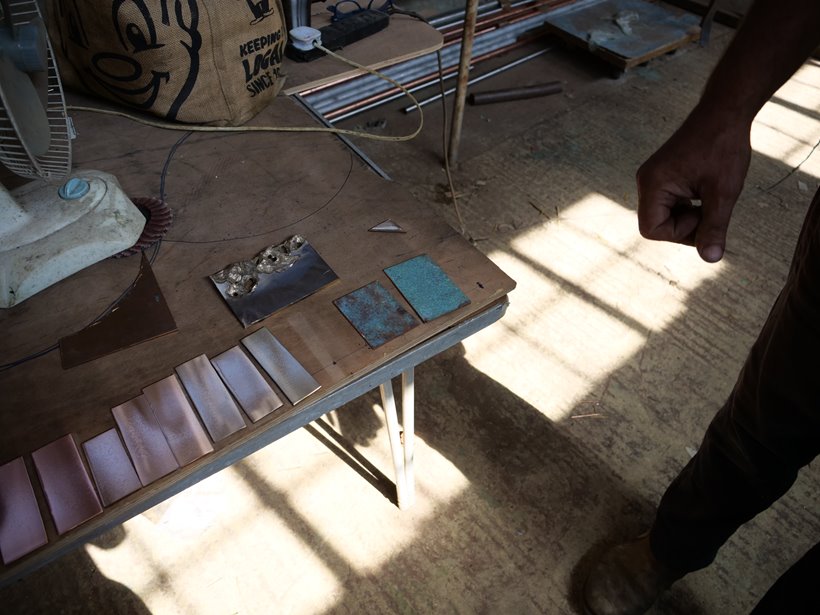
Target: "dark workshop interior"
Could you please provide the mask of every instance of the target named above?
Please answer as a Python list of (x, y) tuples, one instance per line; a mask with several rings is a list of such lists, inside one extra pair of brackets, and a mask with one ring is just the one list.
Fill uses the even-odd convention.
[[(727, 255), (719, 264), (704, 264), (690, 247), (644, 240), (637, 231), (635, 170), (685, 119), (751, 1), (709, 0), (675, 0), (668, 4), (637, 0), (480, 0), (469, 80), (466, 102), (458, 113), (453, 92), (440, 99), (441, 88), (455, 88), (466, 11), (464, 0), (395, 0), (405, 14), (393, 14), (386, 29), (338, 51), (342, 57), (395, 31), (403, 19), (439, 32), (446, 80), (439, 82), (436, 52), (378, 66), (422, 103), (423, 126), (416, 138), (401, 141), (321, 135), (334, 145), (319, 154), (308, 145), (290, 155), (285, 145), (320, 136), (261, 134), (246, 150), (239, 135), (175, 133), (113, 117), (78, 113), (74, 163), (118, 174), (129, 196), (162, 197), (155, 184), (162, 171), (174, 220), (161, 247), (145, 250), (174, 317), (137, 346), (75, 367), (77, 394), (93, 396), (103, 360), (140, 385), (103, 409), (112, 428), (111, 410), (166, 374), (134, 359), (163, 361), (194, 322), (209, 342), (202, 351), (177, 350), (187, 360), (205, 351), (226, 383), (229, 376), (213, 355), (236, 344), (265, 367), (243, 329), (205, 278), (228, 260), (211, 245), (194, 246), (181, 267), (201, 282), (215, 308), (184, 315), (173, 299), (181, 288), (160, 266), (210, 232), (233, 232), (235, 209), (262, 197), (285, 213), (292, 204), (277, 201), (277, 181), (317, 202), (346, 176), (362, 193), (350, 217), (407, 195), (389, 218), (408, 233), (379, 236), (414, 245), (414, 219), (490, 262), (515, 282), (504, 317), (418, 364), (415, 370), (415, 502), (399, 508), (383, 399), (375, 387), (247, 456), (227, 457), (205, 415), (201, 454), (222, 464), (137, 513), (114, 519), (81, 543), (30, 567), (20, 579), (8, 565), (0, 589), (0, 613), (106, 613), (219, 615), (418, 614), (581, 614), (580, 588), (593, 560), (608, 547), (646, 531), (667, 484), (696, 452), (705, 429), (729, 393), (750, 347), (784, 282), (806, 209), (820, 181), (820, 63), (810, 58), (765, 106), (753, 124), (751, 167), (730, 228)], [(820, 536), (820, 473), (815, 464), (804, 469), (788, 494), (733, 535), (712, 566), (679, 580), (649, 612), (653, 615), (748, 614), (769, 587)], [(421, 116), (399, 89), (371, 75), (337, 78), (306, 89), (298, 74), (317, 64), (291, 61), (275, 104), (288, 103), (272, 120), (290, 126), (314, 124), (387, 137), (414, 133)], [(328, 256), (359, 250), (345, 212), (304, 232), (339, 279), (318, 281), (299, 303), (243, 316), (252, 324), (279, 308), (268, 328), (305, 326), (301, 307), (336, 301), (354, 258)], [(306, 366), (319, 381), (347, 358), (319, 348), (321, 339), (353, 339), (372, 354), (345, 319), (319, 332)], [(45, 313), (34, 297), (0, 314), (4, 338), (32, 329), (24, 314)], [(0, 438), (0, 465), (23, 455), (44, 516), (48, 511), (29, 452)], [(54, 353), (0, 372), (0, 393), (6, 400), (29, 367), (60, 360)], [(609, 8), (568, 26), (561, 19), (569, 9), (607, 4), (627, 7), (614, 15)], [(74, 434), (77, 446), (94, 434), (37, 413), (31, 423)], [(285, 232), (241, 243), (247, 256), (303, 230), (295, 223)], [(265, 193), (241, 184), (242, 167), (271, 174)], [(279, 177), (277, 163), (299, 155), (307, 180)], [(195, 219), (196, 201), (220, 202), (212, 220)], [(118, 107), (69, 89), (68, 103)], [(324, 248), (320, 233), (338, 225), (334, 248)], [(272, 227), (274, 215), (247, 223), (243, 231)], [(65, 311), (57, 293), (49, 287), (49, 312)], [(5, 431), (28, 416), (15, 410), (15, 418), (0, 416)], [(649, 22), (634, 4), (665, 11)], [(151, 186), (135, 186), (128, 173), (149, 175)], [(615, 31), (630, 53), (612, 52)], [(416, 255), (409, 249), (394, 253), (391, 264)], [(94, 267), (79, 274), (94, 287)], [(46, 524), (51, 543), (64, 533)], [(176, 370), (197, 409), (183, 369)], [(124, 143), (119, 125), (140, 143)], [(311, 5), (313, 15), (328, 11), (322, 2)], [(446, 270), (452, 265), (441, 253), (435, 260)], [(81, 147), (88, 134), (99, 149)], [(298, 358), (305, 348), (285, 343)], [(390, 185), (384, 196), (369, 187)], [(143, 158), (121, 149), (145, 149)], [(108, 302), (117, 293), (103, 283)], [(18, 356), (4, 350), (2, 364)]]

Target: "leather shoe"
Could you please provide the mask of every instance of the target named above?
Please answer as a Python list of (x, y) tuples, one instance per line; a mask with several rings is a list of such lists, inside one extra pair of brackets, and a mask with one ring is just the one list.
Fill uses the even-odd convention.
[(650, 549), (649, 536), (647, 532), (632, 542), (617, 546), (607, 552), (603, 556), (593, 567), (585, 583), (583, 593), (584, 605), (587, 615), (643, 615), (669, 586), (683, 575), (673, 573), (668, 567), (656, 559)]

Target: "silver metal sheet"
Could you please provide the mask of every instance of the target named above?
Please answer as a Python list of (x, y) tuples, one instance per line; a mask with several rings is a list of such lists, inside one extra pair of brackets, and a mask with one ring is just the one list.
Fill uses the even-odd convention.
[(207, 357), (203, 354), (181, 365), (176, 367), (176, 371), (186, 390), (204, 423), (211, 437), (215, 442), (221, 440), (245, 427), (245, 422), (236, 404)]
[(253, 334), (242, 339), (242, 343), (285, 394), (291, 403), (295, 405), (320, 388), (319, 384), (290, 353), (266, 328), (261, 328)]
[(150, 405), (143, 395), (141, 395), (112, 409), (112, 413), (134, 464), (141, 483), (145, 486), (166, 475), (179, 467)]
[(178, 463), (183, 466), (213, 451), (213, 447), (188, 400), (176, 376), (172, 375), (145, 388), (143, 393), (150, 404), (171, 449)]
[(282, 406), (283, 402), (240, 347), (236, 346), (210, 360), (247, 415), (255, 422)]
[(369, 231), (373, 232), (396, 233), (406, 233), (406, 231), (399, 225), (392, 220), (388, 219), (370, 228)]
[(263, 319), (280, 309), (288, 306), (312, 294), (339, 277), (307, 241), (298, 235), (284, 242), (265, 249), (250, 260), (237, 262), (210, 276), (211, 281), (240, 322), (246, 327)]

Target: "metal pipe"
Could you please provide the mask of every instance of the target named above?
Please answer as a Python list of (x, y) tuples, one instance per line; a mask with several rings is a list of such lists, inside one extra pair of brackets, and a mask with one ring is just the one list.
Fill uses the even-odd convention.
[[(399, 88), (391, 87), (388, 91), (354, 103), (343, 108), (336, 108), (325, 113), (325, 117), (333, 123), (342, 121), (357, 114), (403, 97), (404, 93)], [(479, 56), (474, 56), (473, 59), (476, 64), (510, 52), (535, 40), (534, 37), (520, 40), (508, 46), (495, 49)], [(407, 89), (412, 93), (431, 86), (439, 82), (439, 75), (437, 71), (426, 77), (426, 81), (419, 80)], [(452, 77), (456, 67), (452, 67), (445, 71), (444, 78), (448, 79)], [(412, 109), (416, 109), (415, 105), (411, 105)], [(390, 95), (385, 98), (381, 96)]]
[[(467, 85), (472, 85), (517, 66), (546, 53), (552, 50), (552, 47), (546, 47), (546, 48), (530, 54), (479, 76), (467, 82)], [(420, 106), (424, 106), (441, 98), (440, 93), (418, 102)], [(416, 109), (415, 105), (402, 109), (406, 113), (411, 113)], [(452, 94), (456, 88), (451, 88), (445, 91), (445, 95)]]
[[(387, 87), (380, 79), (370, 74), (351, 76), (298, 92), (303, 96), (309, 96), (313, 104), (320, 109), (325, 106), (323, 100), (333, 101), (332, 105), (337, 108), (362, 96), (368, 96)], [(516, 39), (519, 35), (539, 26), (546, 20), (546, 14), (537, 13), (522, 20), (517, 20), (486, 32), (476, 35), (473, 48), (474, 56), (486, 49), (495, 49), (504, 45), (506, 41)], [(438, 70), (434, 52), (382, 69), (382, 72), (402, 83), (420, 74), (427, 74)], [(457, 40), (446, 44), (441, 48), (442, 64), (446, 67), (457, 64)]]
[[(466, 10), (458, 10), (429, 19), (428, 23), (440, 30), (442, 30), (453, 25), (458, 25), (458, 23), (463, 22)], [(500, 2), (496, 2), (494, 7), (487, 4), (478, 6), (478, 15), (485, 15), (503, 12), (504, 9)], [(532, 4), (532, 0), (520, 0), (522, 1), (510, 3), (510, 8), (517, 8), (524, 5)]]
[[(344, 107), (337, 108), (325, 114), (325, 117), (332, 122), (338, 122), (357, 114), (405, 96), (405, 93), (400, 89), (392, 86), (390, 89), (370, 97), (362, 99)], [(406, 86), (407, 90), (412, 93), (426, 88), (439, 80), (439, 74), (435, 73)], [(449, 70), (441, 78), (446, 79), (452, 78), (456, 73), (456, 69)]]
[[(400, 98), (399, 90), (374, 75), (367, 74), (354, 76), (299, 93), (311, 102), (316, 110), (338, 121), (356, 114), (359, 107), (363, 110), (375, 107), (371, 102), (381, 98), (386, 102)], [(541, 36), (532, 34), (548, 17), (543, 13), (516, 19), (499, 27), (476, 36), (473, 45), (474, 62), (503, 53), (518, 46), (517, 43), (527, 39), (532, 40)], [(437, 73), (436, 51), (386, 68), (381, 71), (402, 83), (415, 83)], [(458, 60), (456, 45), (451, 43), (441, 49), (442, 64), (448, 68), (457, 64)], [(555, 2), (564, 2), (567, 0), (551, 0)]]
[[(333, 100), (343, 104), (345, 92), (332, 91), (331, 87), (337, 85), (341, 88), (351, 87), (353, 99), (373, 93), (388, 86), (382, 79), (370, 74), (352, 76), (343, 80), (299, 92), (303, 96), (310, 96), (315, 106), (320, 107), (323, 100)], [(428, 74), (437, 71), (437, 63), (434, 52), (381, 70), (384, 74), (403, 83), (419, 74)], [(503, 44), (506, 39), (514, 40), (517, 34), (527, 29), (526, 27), (511, 27), (497, 29), (476, 39), (474, 46), (477, 54), (479, 46), (483, 50), (487, 48), (495, 48)], [(441, 49), (443, 66), (448, 67), (457, 65), (459, 51), (456, 45), (452, 44)], [(543, 22), (546, 17), (541, 17), (537, 25)], [(368, 86), (382, 86), (374, 89)]]
[(563, 91), (562, 82), (554, 81), (541, 84), (488, 91), (479, 93), (469, 93), (467, 100), (470, 105), (480, 105), (519, 100), (557, 94)]
[[(477, 20), (476, 25), (476, 31), (477, 35), (484, 31), (498, 27), (502, 27), (508, 24), (539, 13), (544, 13), (544, 9), (549, 9), (558, 8), (575, 0), (540, 0), (503, 11), (499, 11)], [(460, 32), (457, 26), (447, 30), (441, 30), (445, 40), (445, 44), (454, 40), (458, 40)]]

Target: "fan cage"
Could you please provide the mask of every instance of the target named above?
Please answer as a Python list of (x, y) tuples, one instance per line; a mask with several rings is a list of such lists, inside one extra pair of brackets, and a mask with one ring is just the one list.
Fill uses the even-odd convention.
[[(20, 176), (53, 180), (60, 180), (69, 173), (71, 166), (71, 139), (62, 86), (50, 40), (46, 36), (48, 62), (47, 77), (46, 113), (50, 130), (50, 143), (48, 151), (42, 155), (36, 156), (27, 151), (18, 137), (16, 128), (4, 105), (0, 105), (0, 159), (7, 168)], [(7, 0), (4, 4), (6, 25), (11, 25), (12, 29), (42, 17), (36, 0)]]

